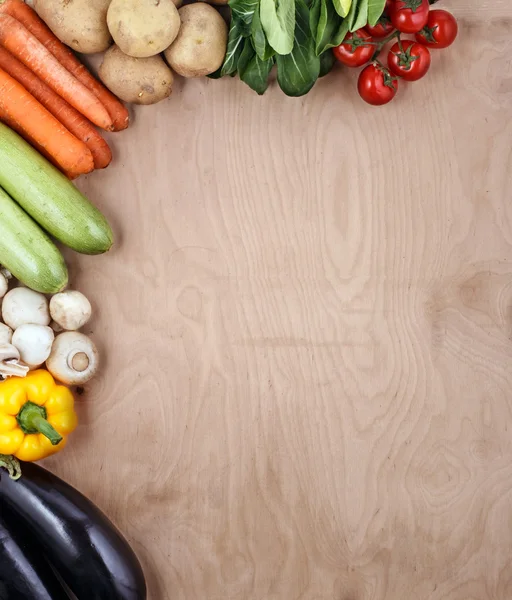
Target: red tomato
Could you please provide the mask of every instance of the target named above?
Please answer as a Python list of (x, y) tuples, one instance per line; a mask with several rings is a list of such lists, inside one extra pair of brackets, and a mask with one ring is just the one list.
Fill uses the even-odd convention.
[(377, 64), (370, 64), (361, 71), (358, 81), (358, 90), (359, 94), (364, 101), (373, 105), (381, 105), (386, 104), (394, 98), (397, 92), (398, 86), (398, 80), (385, 68)]
[(373, 37), (377, 39), (381, 38), (386, 37), (392, 33), (394, 29), (390, 19), (390, 12), (392, 0), (386, 0), (385, 8), (382, 15), (376, 25), (372, 27), (369, 24), (365, 26), (366, 31)]
[(421, 31), (415, 35), (417, 41), (430, 48), (436, 48), (440, 49), (448, 47), (453, 43), (458, 33), (458, 27), (457, 22), (451, 13), (444, 10), (432, 10), (429, 14), (427, 23)]
[(390, 15), (393, 26), (401, 32), (406, 33), (417, 33), (427, 24), (429, 12), (429, 0), (395, 0), (391, 7)]
[(408, 81), (415, 81), (420, 79), (426, 74), (430, 67), (431, 61), (430, 51), (424, 46), (411, 40), (401, 41), (401, 49), (399, 43), (395, 43), (391, 48), (388, 54), (388, 65), (391, 73)]
[(392, 33), (395, 29), (388, 16), (384, 13), (380, 18), (376, 25), (372, 27), (368, 23), (365, 27), (365, 29), (373, 38), (378, 39), (386, 37)]
[(359, 67), (367, 63), (371, 60), (375, 50), (375, 46), (367, 43), (373, 41), (370, 35), (364, 29), (360, 29), (352, 33), (348, 33), (345, 39), (340, 46), (333, 48), (334, 55), (338, 61), (349, 67)]

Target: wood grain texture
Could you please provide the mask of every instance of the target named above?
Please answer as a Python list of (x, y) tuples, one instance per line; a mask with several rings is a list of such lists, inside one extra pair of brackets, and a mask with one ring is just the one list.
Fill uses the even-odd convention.
[(147, 573), (151, 600), (510, 600), (512, 596), (512, 130), (512, 6), (509, 0), (445, 2), (461, 20), (461, 35), (454, 48), (435, 54), (428, 79), (402, 88), (398, 100), (380, 110), (363, 105), (355, 90), (356, 74), (339, 68), (303, 99), (287, 99), (275, 88), (260, 99), (238, 80), (179, 82), (171, 100), (135, 111), (132, 129), (112, 137), (117, 157), (111, 168), (83, 179), (81, 186), (109, 216), (117, 232), (117, 248), (106, 257), (70, 257), (72, 278), (92, 299), (96, 313), (91, 329), (104, 355), (104, 371), (78, 400), (81, 425), (67, 451), (46, 464), (94, 499), (121, 527), (140, 556)]

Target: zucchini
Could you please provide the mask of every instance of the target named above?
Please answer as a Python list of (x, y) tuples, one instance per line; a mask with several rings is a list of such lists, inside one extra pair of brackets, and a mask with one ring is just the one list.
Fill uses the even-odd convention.
[(4, 190), (0, 188), (0, 264), (7, 268), (15, 277), (30, 288), (43, 293), (55, 293), (62, 290), (68, 283), (68, 274), (65, 262), (60, 252), (50, 239), (33, 220), (19, 205), (14, 202)]
[(98, 254), (108, 251), (113, 241), (112, 230), (102, 213), (56, 168), (16, 133), (4, 125), (0, 123), (0, 184), (21, 207), (44, 229), (63, 244), (82, 254)]

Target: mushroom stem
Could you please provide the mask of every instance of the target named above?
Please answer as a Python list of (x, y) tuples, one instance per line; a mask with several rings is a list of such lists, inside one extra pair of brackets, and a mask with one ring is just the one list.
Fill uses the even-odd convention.
[(86, 371), (89, 366), (89, 358), (85, 352), (78, 352), (72, 356), (70, 362), (69, 366), (78, 372), (82, 372)]

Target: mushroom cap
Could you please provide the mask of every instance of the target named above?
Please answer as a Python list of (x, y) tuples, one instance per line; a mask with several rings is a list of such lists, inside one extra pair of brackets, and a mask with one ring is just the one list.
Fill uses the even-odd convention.
[(99, 355), (96, 347), (90, 338), (84, 334), (74, 331), (67, 331), (60, 334), (55, 338), (50, 355), (46, 362), (46, 367), (55, 378), (63, 383), (70, 385), (78, 385), (83, 384), (90, 380), (97, 372), (99, 360)]
[(81, 292), (74, 290), (69, 290), (53, 295), (50, 301), (50, 314), (54, 321), (64, 329), (70, 331), (79, 329), (85, 325), (91, 317), (92, 309), (90, 302)]
[(12, 338), (12, 345), (18, 348), (22, 361), (31, 367), (36, 367), (44, 363), (50, 354), (54, 337), (54, 331), (49, 327), (44, 325), (30, 324), (23, 324), (14, 331)]
[(42, 325), (48, 325), (50, 322), (50, 317), (47, 298), (42, 294), (25, 287), (18, 287), (11, 290), (4, 296), (2, 304), (2, 314), (4, 322), (14, 330), (21, 325), (28, 323)]

